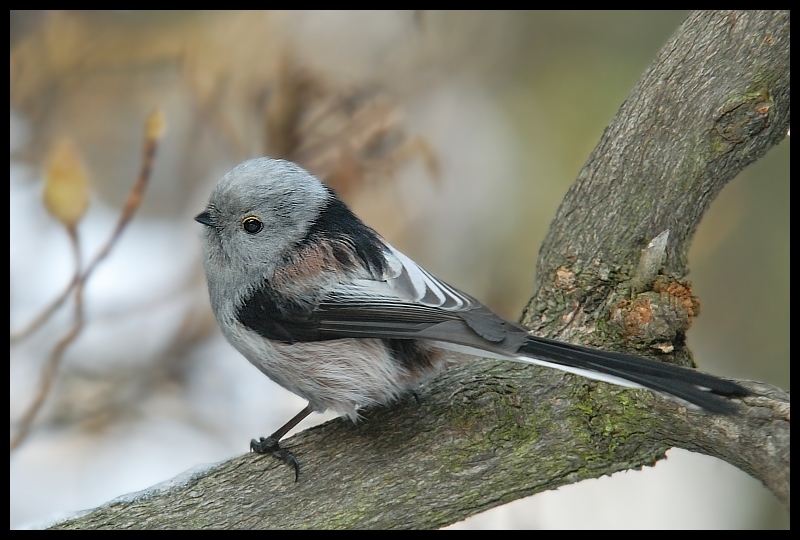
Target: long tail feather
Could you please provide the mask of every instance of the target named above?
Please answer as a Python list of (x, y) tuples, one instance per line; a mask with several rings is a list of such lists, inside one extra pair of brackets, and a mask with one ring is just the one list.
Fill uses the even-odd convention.
[(671, 396), (712, 413), (723, 414), (734, 414), (737, 410), (736, 404), (724, 398), (748, 396), (751, 392), (739, 385), (701, 372), (618, 352), (607, 351), (531, 336), (519, 349), (520, 360), (580, 374), (592, 378), (626, 386), (641, 387)]

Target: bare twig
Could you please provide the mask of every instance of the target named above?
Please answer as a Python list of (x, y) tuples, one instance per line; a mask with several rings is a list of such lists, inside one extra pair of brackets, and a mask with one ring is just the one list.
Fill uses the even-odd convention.
[[(33, 400), (22, 416), (18, 430), (13, 436), (10, 443), (11, 452), (19, 447), (29, 433), (35, 419), (48, 396), (65, 350), (80, 334), (83, 328), (84, 320), (82, 297), (85, 284), (92, 273), (103, 259), (107, 256), (125, 228), (131, 220), (140, 206), (151, 173), (158, 142), (163, 131), (164, 122), (160, 111), (154, 111), (148, 118), (145, 130), (145, 144), (141, 168), (137, 180), (127, 198), (115, 229), (107, 242), (81, 275), (80, 270), (80, 259), (78, 235), (74, 227), (68, 227), (76, 259), (76, 271), (75, 276), (66, 290), (54, 303), (35, 319), (33, 323), (42, 324), (69, 295), (74, 288), (75, 312), (75, 320), (73, 326), (56, 345), (41, 375), (37, 391)], [(28, 333), (36, 327), (31, 324), (26, 329)]]

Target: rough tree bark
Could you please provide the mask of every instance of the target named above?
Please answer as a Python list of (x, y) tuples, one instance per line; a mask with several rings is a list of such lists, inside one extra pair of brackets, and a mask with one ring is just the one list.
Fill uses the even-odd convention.
[[(719, 417), (693, 412), (644, 391), (627, 390), (546, 369), (492, 361), (474, 361), (453, 368), (426, 387), (419, 406), (410, 398), (391, 407), (366, 410), (367, 421), (356, 425), (338, 418), (285, 441), (301, 460), (302, 474), (298, 484), (287, 467), (270, 457), (242, 455), (208, 469), (187, 474), (154, 489), (117, 500), (55, 525), (59, 528), (404, 528), (441, 527), (503, 503), (571, 483), (657, 462), (673, 445), (720, 458), (758, 478), (789, 506), (789, 393), (763, 384), (742, 381), (758, 395), (744, 400), (740, 417)], [(693, 364), (683, 339), (697, 305), (684, 279), (689, 243), (705, 210), (728, 181), (785, 137), (789, 124), (789, 12), (699, 12), (691, 14), (661, 51), (618, 112), (563, 201), (541, 249), (535, 291), (522, 319), (538, 335), (631, 351), (663, 361)], [(642, 249), (665, 230), (669, 233), (663, 248)]]

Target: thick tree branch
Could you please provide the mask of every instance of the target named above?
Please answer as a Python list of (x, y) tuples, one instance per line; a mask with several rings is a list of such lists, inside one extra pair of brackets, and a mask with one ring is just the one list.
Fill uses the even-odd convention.
[[(244, 455), (154, 489), (113, 502), (57, 527), (80, 528), (438, 528), (503, 503), (585, 479), (656, 463), (672, 445), (688, 448), (735, 462), (739, 447), (771, 437), (777, 447), (788, 447), (788, 423), (779, 401), (767, 401), (747, 407), (744, 419), (717, 417), (684, 410), (645, 391), (628, 391), (600, 383), (588, 385), (570, 375), (482, 360), (453, 369), (435, 381), (421, 397), (422, 406), (410, 398), (393, 407), (368, 410), (365, 421), (355, 425), (341, 418), (315, 427), (287, 440), (287, 445), (301, 461), (301, 480), (295, 484), (293, 469), (269, 456)], [(768, 461), (788, 462), (788, 456), (772, 456)], [(788, 484), (788, 471), (781, 479)]]
[[(346, 527), (440, 527), (495, 506), (573, 482), (655, 463), (673, 445), (722, 458), (763, 481), (787, 506), (789, 502), (789, 397), (782, 391), (756, 383), (746, 383), (760, 395), (744, 400), (741, 416), (721, 417), (690, 411), (645, 391), (627, 390), (553, 371), (499, 362), (475, 361), (455, 367), (426, 387), (419, 406), (410, 398), (392, 407), (366, 410), (366, 421), (356, 425), (339, 419), (303, 432), (285, 442), (302, 463), (300, 482), (295, 484), (292, 470), (268, 456), (244, 455), (154, 489), (119, 500), (57, 525), (64, 528), (213, 527), (221, 528)], [(627, 347), (665, 361), (692, 362), (682, 340), (697, 307), (688, 284), (683, 282), (688, 244), (707, 206), (731, 178), (783, 138), (789, 125), (789, 12), (704, 12), (692, 14), (669, 41), (623, 105), (567, 195), (542, 246), (535, 294), (523, 318), (538, 334), (608, 347)], [(637, 272), (642, 249), (662, 231), (669, 231), (662, 264)]]

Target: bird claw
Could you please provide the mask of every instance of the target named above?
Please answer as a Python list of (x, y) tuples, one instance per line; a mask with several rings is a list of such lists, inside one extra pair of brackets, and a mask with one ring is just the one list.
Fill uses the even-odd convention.
[(299, 481), (299, 464), (296, 458), (290, 451), (280, 447), (277, 439), (273, 437), (260, 437), (260, 440), (252, 439), (250, 443), (250, 450), (258, 454), (270, 454), (274, 457), (292, 466), (295, 471), (295, 482)]

